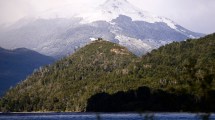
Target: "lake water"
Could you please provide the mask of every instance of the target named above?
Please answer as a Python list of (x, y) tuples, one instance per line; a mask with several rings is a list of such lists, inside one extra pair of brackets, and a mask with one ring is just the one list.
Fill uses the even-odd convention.
[(215, 114), (206, 114), (182, 113), (138, 113), (111, 113), (113, 114), (109, 113), (14, 113), (8, 114), (0, 113), (0, 120), (215, 120)]

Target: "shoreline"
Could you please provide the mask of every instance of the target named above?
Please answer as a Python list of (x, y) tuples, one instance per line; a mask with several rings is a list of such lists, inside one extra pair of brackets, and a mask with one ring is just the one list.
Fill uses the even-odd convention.
[(48, 111), (46, 112), (0, 112), (0, 114), (75, 114), (73, 115), (78, 114), (215, 114), (215, 112), (208, 112), (210, 113), (204, 112), (58, 112), (52, 111)]

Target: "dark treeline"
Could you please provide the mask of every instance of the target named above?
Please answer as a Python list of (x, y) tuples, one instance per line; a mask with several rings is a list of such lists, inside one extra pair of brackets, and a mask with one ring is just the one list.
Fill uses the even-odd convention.
[(130, 90), (126, 92), (121, 91), (111, 95), (107, 93), (99, 93), (94, 95), (90, 98), (88, 100), (87, 105), (87, 109), (85, 109), (89, 112), (119, 112), (140, 111), (149, 111), (168, 112), (190, 111), (192, 112), (201, 111), (207, 112), (206, 111), (214, 112), (215, 110), (215, 91), (209, 91), (206, 95), (199, 98), (196, 96), (190, 94), (184, 93), (172, 93), (159, 89), (153, 90), (148, 87), (140, 87), (136, 90)]

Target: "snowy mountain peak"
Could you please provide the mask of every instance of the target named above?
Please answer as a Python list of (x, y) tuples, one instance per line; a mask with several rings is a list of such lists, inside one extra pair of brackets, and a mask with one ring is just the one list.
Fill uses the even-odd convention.
[(167, 24), (167, 25), (173, 29), (175, 29), (177, 28), (175, 23), (167, 18), (156, 16), (140, 9), (131, 4), (129, 1), (125, 0), (107, 0), (107, 1), (95, 8), (96, 9), (89, 10), (89, 12), (77, 16), (83, 18), (82, 24), (83, 23), (89, 23), (100, 20), (109, 22), (115, 19), (121, 15), (124, 15), (129, 17), (134, 21), (144, 21), (150, 23), (162, 22)]
[(84, 23), (90, 23), (95, 21), (102, 20), (109, 22), (114, 19), (115, 19), (120, 15), (124, 15), (128, 16), (132, 18), (136, 18), (135, 14), (138, 13), (138, 9), (137, 9), (131, 4), (126, 0), (107, 0), (107, 1), (95, 8), (84, 14), (82, 14), (79, 16), (77, 17), (82, 17)]
[[(107, 0), (105, 3), (99, 6), (100, 10), (103, 10), (103, 12), (106, 12), (110, 14), (112, 13), (125, 14), (131, 13), (135, 14), (136, 12), (140, 12), (140, 10), (139, 10), (131, 4), (126, 0)], [(126, 12), (128, 13), (125, 13)]]
[(112, 4), (119, 3), (128, 3), (128, 1), (126, 0), (107, 0), (103, 3), (107, 3), (105, 4), (110, 3), (114, 3)]
[(106, 5), (116, 8), (118, 8), (123, 5), (129, 4), (130, 3), (126, 0), (108, 0), (102, 5)]

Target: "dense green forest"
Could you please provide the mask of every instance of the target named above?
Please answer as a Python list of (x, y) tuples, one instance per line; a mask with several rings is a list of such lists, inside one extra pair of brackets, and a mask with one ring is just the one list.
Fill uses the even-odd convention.
[[(159, 48), (139, 58), (134, 55), (125, 48), (116, 44), (102, 40), (98, 40), (82, 48), (72, 55), (61, 60), (52, 65), (43, 67), (35, 72), (25, 80), (12, 89), (10, 89), (0, 101), (0, 111), (82, 111), (86, 111), (88, 104), (94, 100), (92, 97), (101, 93), (113, 95), (120, 91), (125, 93), (131, 91), (131, 89), (135, 95), (139, 87), (146, 86), (152, 91), (162, 91), (161, 93), (168, 93), (168, 95), (181, 96), (192, 96), (191, 100), (199, 104), (193, 104), (193, 110), (183, 106), (188, 104), (183, 104), (174, 110), (170, 109), (169, 111), (201, 111), (199, 105), (211, 106), (208, 108), (202, 109), (202, 111), (215, 111), (213, 100), (215, 100), (214, 90), (215, 92), (215, 33), (202, 38), (193, 40), (189, 39), (182, 42), (175, 42)], [(166, 96), (162, 96), (162, 101), (169, 101), (169, 98), (163, 99)], [(158, 96), (157, 99), (152, 98), (153, 102), (161, 100)], [(158, 106), (153, 106), (156, 108), (163, 105), (158, 104)], [(132, 111), (137, 111), (137, 109), (130, 109)], [(139, 109), (138, 110), (143, 111), (148, 109)], [(151, 94), (156, 96), (155, 92)], [(113, 99), (111, 95), (109, 99)]]

